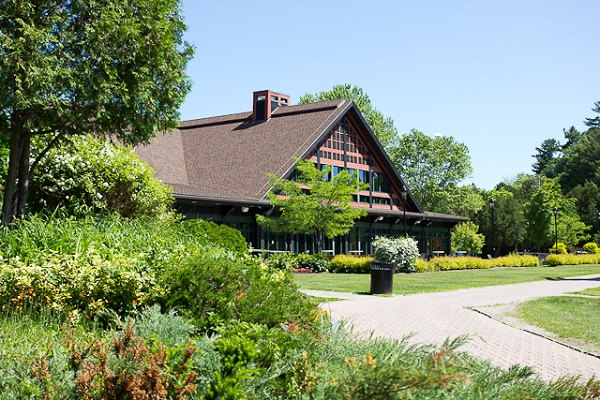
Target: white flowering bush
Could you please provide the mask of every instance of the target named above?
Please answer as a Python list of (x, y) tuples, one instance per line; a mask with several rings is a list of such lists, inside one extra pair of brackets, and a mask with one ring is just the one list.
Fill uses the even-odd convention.
[(375, 260), (381, 262), (389, 262), (397, 264), (397, 269), (402, 272), (411, 272), (415, 270), (417, 260), (419, 256), (419, 252), (416, 240), (408, 237), (404, 238), (392, 238), (377, 236), (373, 242)]
[[(97, 139), (90, 136), (73, 137), (72, 143), (57, 147), (48, 152), (34, 171), (30, 188), (29, 205), (32, 211), (63, 206), (76, 214), (86, 213), (90, 209), (95, 212), (101, 211), (116, 212), (125, 217), (144, 215), (154, 216), (163, 212), (172, 204), (172, 190), (155, 178), (151, 167), (137, 156), (131, 149), (117, 145), (104, 139)], [(43, 147), (43, 143), (38, 143), (37, 147)]]

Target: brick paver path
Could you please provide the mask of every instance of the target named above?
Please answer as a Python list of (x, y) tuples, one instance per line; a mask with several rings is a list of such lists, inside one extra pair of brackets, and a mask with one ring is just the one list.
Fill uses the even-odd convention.
[(304, 291), (311, 295), (342, 298), (347, 300), (325, 303), (322, 308), (329, 310), (334, 319), (344, 319), (358, 334), (401, 339), (410, 334), (416, 335), (410, 340), (414, 343), (442, 344), (445, 339), (465, 335), (470, 337), (469, 343), (460, 348), (475, 356), (488, 359), (497, 366), (507, 368), (515, 364), (532, 366), (544, 380), (552, 380), (565, 375), (578, 375), (585, 379), (594, 376), (600, 380), (600, 358), (570, 348), (540, 336), (509, 326), (470, 309), (472, 307), (520, 302), (534, 298), (557, 295), (600, 286), (600, 274), (566, 279), (451, 291), (449, 292), (387, 297), (314, 291)]

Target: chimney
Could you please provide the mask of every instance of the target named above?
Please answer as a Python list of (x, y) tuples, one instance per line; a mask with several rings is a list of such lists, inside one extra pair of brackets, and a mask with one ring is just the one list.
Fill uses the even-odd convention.
[(252, 121), (255, 122), (268, 120), (273, 112), (279, 107), (288, 106), (290, 102), (290, 98), (288, 95), (277, 93), (267, 90), (253, 92), (253, 114)]

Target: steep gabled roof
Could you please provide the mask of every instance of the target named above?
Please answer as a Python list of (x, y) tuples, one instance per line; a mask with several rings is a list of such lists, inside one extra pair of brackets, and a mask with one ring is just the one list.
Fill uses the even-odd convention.
[(342, 100), (329, 101), (278, 108), (267, 121), (252, 122), (252, 112), (241, 113), (180, 122), (178, 129), (166, 134), (160, 134), (147, 146), (138, 147), (134, 150), (155, 169), (157, 178), (173, 187), (175, 195), (256, 200), (262, 200), (270, 187), (267, 175), (269, 171), (281, 177), (294, 166), (294, 158), (303, 156), (321, 135), (352, 106), (353, 102)]

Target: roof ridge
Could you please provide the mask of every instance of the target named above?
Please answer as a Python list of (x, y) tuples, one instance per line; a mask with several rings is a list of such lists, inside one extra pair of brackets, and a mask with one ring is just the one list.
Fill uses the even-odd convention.
[[(323, 110), (338, 108), (343, 105), (346, 101), (345, 99), (335, 99), (311, 103), (306, 103), (283, 107), (279, 107), (272, 113), (271, 118), (295, 114), (305, 113)], [(237, 113), (227, 114), (219, 116), (208, 117), (190, 120), (180, 121), (178, 128), (181, 129), (188, 129), (206, 126), (225, 124), (233, 122), (242, 122), (253, 116), (251, 111)]]

